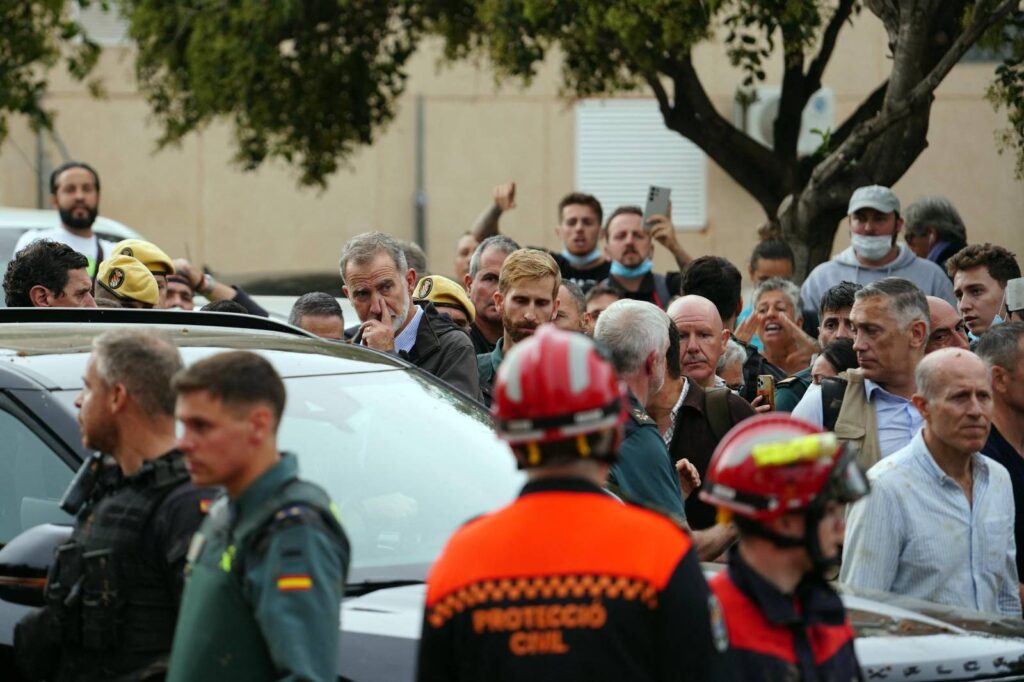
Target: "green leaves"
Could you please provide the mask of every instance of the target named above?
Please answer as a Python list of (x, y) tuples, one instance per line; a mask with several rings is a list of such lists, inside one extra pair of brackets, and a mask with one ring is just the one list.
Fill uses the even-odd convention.
[[(53, 114), (45, 108), (43, 101), (47, 88), (49, 71), (62, 61), (71, 75), (78, 80), (84, 80), (94, 67), (99, 55), (99, 47), (84, 36), (79, 27), (69, 16), (64, 0), (0, 0), (0, 24), (4, 36), (0, 40), (0, 142), (8, 135), (8, 116), (13, 113), (27, 116), (34, 128), (51, 127)], [(90, 88), (98, 88), (98, 84), (92, 83)]]
[(141, 87), (163, 129), (159, 145), (178, 144), (185, 135), (218, 119), (230, 119), (235, 131), (237, 163), (250, 170), (275, 157), (299, 167), (301, 184), (325, 186), (328, 177), (359, 147), (372, 143), (377, 132), (395, 117), (395, 99), (403, 92), (406, 76), (404, 68), (419, 35), (419, 7), (399, 0), (312, 0), (308, 2), (214, 1), (123, 0), (124, 11), (131, 23), (131, 35), (138, 43), (137, 75)]

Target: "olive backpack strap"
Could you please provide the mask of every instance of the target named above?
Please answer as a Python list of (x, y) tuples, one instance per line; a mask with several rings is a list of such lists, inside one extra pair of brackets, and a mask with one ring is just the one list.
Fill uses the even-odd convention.
[(833, 431), (840, 413), (848, 381), (841, 377), (835, 376), (823, 378), (821, 385), (822, 415), (822, 427), (828, 431)]
[(704, 400), (705, 414), (716, 441), (720, 441), (731, 428), (733, 424), (728, 405), (728, 396), (731, 390), (726, 387), (714, 387), (706, 389)]

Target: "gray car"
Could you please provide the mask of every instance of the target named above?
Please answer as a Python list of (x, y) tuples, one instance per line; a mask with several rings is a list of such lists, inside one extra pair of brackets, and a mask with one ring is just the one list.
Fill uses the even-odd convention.
[[(338, 504), (353, 547), (353, 562), (343, 605), (339, 680), (412, 681), (421, 622), (427, 571), (452, 532), (466, 520), (511, 501), (524, 481), (507, 447), (492, 433), (489, 416), (482, 406), (398, 358), (358, 347), (314, 339), (299, 330), (259, 318), (208, 313), (106, 310), (0, 310), (0, 540), (0, 607), (0, 680), (15, 679), (10, 660), (13, 626), (30, 604), (39, 603), (52, 548), (68, 536), (70, 519), (59, 508), (58, 501), (86, 452), (81, 448), (74, 406), (92, 337), (117, 325), (146, 323), (161, 329), (177, 343), (187, 363), (224, 349), (252, 349), (268, 358), (285, 379), (289, 403), (280, 430), (281, 448), (297, 453), (302, 475), (324, 486)], [(1024, 624), (881, 594), (846, 593), (842, 594), (857, 634), (856, 646), (866, 679), (905, 680), (1024, 679)], [(708, 574), (721, 567), (707, 564)]]

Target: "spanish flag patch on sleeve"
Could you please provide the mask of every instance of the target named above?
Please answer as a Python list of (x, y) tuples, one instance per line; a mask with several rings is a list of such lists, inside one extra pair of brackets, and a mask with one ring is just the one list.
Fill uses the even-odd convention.
[(212, 500), (208, 499), (200, 499), (199, 506), (201, 514), (207, 514), (209, 511), (212, 504)]
[(277, 589), (282, 592), (299, 591), (307, 591), (311, 589), (313, 585), (312, 577), (307, 574), (293, 574), (291, 575), (283, 575), (277, 578)]

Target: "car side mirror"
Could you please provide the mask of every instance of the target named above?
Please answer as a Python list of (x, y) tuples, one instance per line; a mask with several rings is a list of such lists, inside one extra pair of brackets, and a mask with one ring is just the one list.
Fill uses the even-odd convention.
[(14, 538), (0, 550), (0, 599), (10, 602), (27, 606), (42, 606), (48, 571), (56, 548), (67, 541), (72, 531), (71, 527), (52, 524), (42, 524), (30, 528)]

